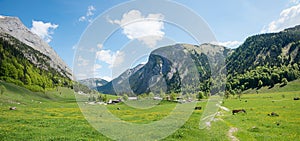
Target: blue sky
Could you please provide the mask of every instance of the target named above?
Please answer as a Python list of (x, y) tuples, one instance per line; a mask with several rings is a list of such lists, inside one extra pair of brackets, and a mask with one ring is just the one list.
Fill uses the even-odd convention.
[[(0, 0), (0, 15), (19, 17), (24, 24), (30, 29), (45, 39), (71, 68), (74, 66), (73, 61), (75, 51), (81, 36), (86, 29), (97, 16), (115, 6), (128, 1), (118, 0), (51, 0), (47, 1), (35, 0)], [(248, 36), (266, 32), (276, 32), (288, 27), (300, 24), (300, 5), (299, 0), (230, 0), (223, 1), (216, 0), (173, 0), (192, 10), (201, 17), (208, 25), (215, 36), (218, 43), (224, 46), (235, 47), (245, 40)], [(110, 69), (112, 64), (111, 60), (122, 54), (119, 50), (124, 44), (138, 44), (137, 41), (143, 42), (148, 45), (156, 44), (150, 41), (138, 38), (128, 26), (128, 31), (125, 35), (125, 28), (120, 28), (109, 38), (105, 44), (99, 44), (98, 52), (100, 56), (96, 62), (95, 69), (98, 74), (94, 76), (110, 79), (112, 77)], [(157, 29), (148, 32), (159, 31), (154, 34), (159, 38), (160, 36), (169, 37), (174, 41), (168, 40), (165, 44), (174, 42), (195, 43), (193, 40), (180, 31), (176, 31), (175, 27), (166, 23), (162, 27), (158, 21), (155, 27), (150, 26)], [(135, 9), (128, 9), (128, 13), (119, 13), (122, 15), (127, 14), (138, 15), (146, 18), (151, 14), (155, 14), (154, 18), (165, 18), (157, 13), (143, 13), (140, 11), (131, 11)], [(122, 17), (111, 17), (106, 20), (112, 25), (119, 26), (123, 24)], [(83, 78), (92, 76), (84, 75)], [(84, 61), (84, 57), (78, 60)], [(146, 60), (137, 58), (141, 61)], [(165, 41), (159, 39), (156, 41)]]

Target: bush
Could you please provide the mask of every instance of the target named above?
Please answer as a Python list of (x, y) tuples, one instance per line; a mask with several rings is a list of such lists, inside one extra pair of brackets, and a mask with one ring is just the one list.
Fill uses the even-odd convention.
[(122, 97), (124, 101), (127, 101), (128, 99), (128, 95), (126, 94), (125, 93)]
[(45, 90), (43, 88), (37, 85), (31, 85), (29, 86), (27, 85), (24, 87), (34, 92), (42, 92)]
[(204, 98), (204, 93), (200, 91), (198, 94), (198, 100), (200, 100)]
[(288, 80), (285, 78), (284, 77), (281, 81), (283, 86), (287, 85), (288, 84)]
[(4, 85), (1, 85), (0, 88), (0, 94), (3, 95), (5, 93), (6, 89)]

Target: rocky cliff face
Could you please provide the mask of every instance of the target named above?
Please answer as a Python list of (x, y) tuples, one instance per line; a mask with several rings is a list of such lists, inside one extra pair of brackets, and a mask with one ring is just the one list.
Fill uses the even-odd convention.
[[(2, 37), (4, 38), (5, 34), (12, 36), (20, 41), (25, 44), (29, 46), (50, 58), (48, 62), (52, 68), (56, 70), (62, 75), (72, 79), (72, 73), (71, 71), (65, 63), (51, 47), (43, 40), (37, 35), (33, 33), (26, 27), (22, 23), (19, 18), (15, 17), (0, 16), (0, 32)], [(31, 55), (28, 54), (24, 56), (26, 56), (28, 60), (35, 64), (37, 61), (30, 57)]]
[(197, 87), (197, 83), (202, 82), (206, 80), (210, 77), (211, 72), (210, 65), (214, 65), (217, 70), (221, 69), (217, 67), (222, 65), (217, 61), (222, 59), (215, 58), (223, 56), (223, 61), (227, 55), (231, 53), (231, 50), (227, 49), (224, 47), (208, 44), (204, 44), (199, 46), (195, 45), (183, 44), (177, 44), (170, 46), (164, 47), (154, 50), (150, 55), (148, 61), (145, 65), (140, 65), (132, 69), (126, 71), (118, 77), (105, 85), (98, 87), (98, 91), (108, 94), (120, 94), (125, 93), (130, 96), (134, 96), (136, 94), (148, 93), (149, 92), (160, 93), (160, 91), (168, 92), (175, 91), (185, 91), (187, 92), (193, 88)]

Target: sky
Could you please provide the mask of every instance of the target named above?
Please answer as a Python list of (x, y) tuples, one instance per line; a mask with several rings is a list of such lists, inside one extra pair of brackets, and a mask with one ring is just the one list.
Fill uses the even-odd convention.
[[(169, 20), (167, 13), (150, 11), (161, 5), (147, 5), (143, 8), (125, 8), (109, 15), (102, 19), (100, 17), (112, 11), (122, 4), (130, 1), (118, 0), (51, 0), (47, 1), (35, 0), (0, 0), (0, 15), (19, 17), (22, 22), (34, 33), (38, 35), (46, 41), (61, 57), (71, 69), (82, 68), (92, 63), (87, 58), (88, 54), (75, 55), (83, 48), (85, 34), (89, 32), (89, 28), (92, 28), (95, 23), (103, 24), (107, 26), (117, 27), (106, 40), (105, 42), (101, 42), (96, 39), (99, 35), (91, 35), (100, 43), (95, 43), (91, 49), (95, 55), (93, 65), (93, 69), (88, 71), (81, 71), (78, 74), (78, 79), (93, 77), (98, 77), (110, 80), (123, 71), (123, 69), (118, 70), (114, 75), (112, 71), (114, 67), (123, 64), (127, 67), (132, 66), (145, 61), (150, 52), (158, 46), (176, 43), (182, 43), (197, 44), (198, 42), (186, 32), (173, 23), (163, 22)], [(300, 24), (300, 0), (228, 0), (224, 1), (216, 0), (170, 0), (192, 11), (201, 18), (213, 34), (216, 40), (214, 43), (233, 48), (237, 47), (249, 36), (263, 33), (276, 32)], [(141, 46), (139, 56), (132, 55), (131, 61), (124, 60), (124, 57), (129, 56), (123, 51), (132, 52), (137, 52), (136, 48), (126, 48), (126, 46)], [(174, 11), (174, 15), (180, 17), (180, 11)], [(193, 19), (188, 21), (182, 24), (194, 23)], [(110, 29), (102, 27), (103, 33)], [(161, 11), (168, 11), (167, 7)], [(134, 20), (141, 20), (138, 22), (131, 22)], [(180, 24), (180, 19), (177, 19)]]

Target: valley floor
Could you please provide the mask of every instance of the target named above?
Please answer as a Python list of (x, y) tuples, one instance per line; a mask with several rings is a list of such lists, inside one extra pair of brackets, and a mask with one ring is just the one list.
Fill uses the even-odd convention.
[[(202, 107), (202, 110), (195, 110), (187, 122), (178, 130), (163, 140), (185, 140), (189, 141), (210, 140), (243, 140), (283, 141), (285, 140), (292, 141), (300, 139), (300, 132), (299, 128), (300, 124), (300, 101), (293, 100), (294, 97), (300, 97), (300, 86), (299, 81), (296, 81), (294, 85), (299, 89), (293, 89), (290, 91), (274, 91), (270, 93), (248, 94), (243, 94), (240, 99), (233, 97), (224, 100), (222, 105), (230, 110), (235, 109), (245, 109), (247, 113), (240, 113), (232, 115), (231, 111), (221, 110), (209, 129), (199, 129), (199, 122), (202, 114), (205, 109), (206, 102), (198, 102), (197, 105)], [(34, 93), (20, 87), (10, 84), (0, 82), (5, 86), (7, 90), (4, 94), (0, 96), (0, 140), (10, 141), (13, 140), (99, 140), (104, 141), (110, 139), (101, 134), (90, 125), (82, 114), (74, 97), (74, 93), (71, 89), (60, 88), (56, 91), (44, 93)], [(123, 120), (139, 124), (144, 124), (159, 120), (168, 115), (175, 105), (175, 103), (169, 102), (162, 102), (161, 104), (148, 110), (134, 109), (124, 104), (108, 105), (107, 106), (111, 113)], [(267, 116), (273, 112), (277, 113), (280, 116)], [(10, 107), (16, 107), (16, 110), (9, 110)]]

